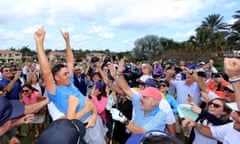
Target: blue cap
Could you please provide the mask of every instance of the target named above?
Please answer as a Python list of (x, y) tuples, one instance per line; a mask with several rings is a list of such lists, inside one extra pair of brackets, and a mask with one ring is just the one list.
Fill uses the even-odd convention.
[(9, 120), (13, 119), (20, 116), (24, 113), (24, 107), (23, 103), (22, 103), (18, 100), (9, 100), (3, 97), (0, 97), (0, 126), (1, 126), (6, 122)]
[(102, 82), (98, 81), (96, 82), (95, 82), (89, 87), (95, 86), (95, 88), (102, 90), (103, 89), (103, 85)]
[(145, 86), (157, 88), (159, 88), (159, 84), (158, 81), (152, 78), (149, 78), (144, 82)]

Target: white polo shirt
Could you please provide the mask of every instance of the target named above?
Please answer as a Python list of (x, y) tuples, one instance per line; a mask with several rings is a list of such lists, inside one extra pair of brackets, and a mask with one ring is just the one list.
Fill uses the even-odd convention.
[(224, 144), (239, 144), (240, 142), (240, 131), (235, 130), (233, 127), (233, 122), (223, 125), (219, 126), (210, 126), (210, 129), (213, 137), (218, 140), (222, 142)]
[(170, 105), (166, 99), (161, 99), (160, 104), (159, 102), (159, 107), (161, 111), (163, 111), (166, 115), (166, 124), (172, 124), (176, 123), (176, 119), (175, 118), (172, 110)]

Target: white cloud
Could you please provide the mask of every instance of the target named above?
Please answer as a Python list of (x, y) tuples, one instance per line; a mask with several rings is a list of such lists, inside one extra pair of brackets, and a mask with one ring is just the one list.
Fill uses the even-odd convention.
[(103, 33), (99, 33), (99, 35), (98, 36), (102, 38), (107, 38), (107, 39), (115, 37), (114, 36), (114, 34), (112, 33), (105, 32)]
[(27, 34), (32, 34), (38, 29), (42, 26), (40, 25), (34, 25), (23, 29), (22, 32), (22, 33)]
[(89, 33), (99, 33), (106, 30), (107, 29), (101, 26), (98, 26), (94, 25), (89, 28)]
[(158, 0), (149, 0), (152, 2), (146, 1), (136, 2), (135, 5), (126, 5), (127, 7), (122, 9), (120, 14), (113, 17), (110, 19), (110, 23), (115, 26), (131, 25), (133, 24), (137, 25), (156, 24), (165, 24), (169, 22), (178, 20), (185, 19), (188, 17), (190, 17), (195, 14), (200, 10), (204, 8), (204, 4), (202, 1), (198, 0), (174, 0), (170, 1)]
[(190, 30), (192, 31), (189, 31), (185, 33), (178, 32), (172, 37), (175, 39), (186, 40), (191, 36), (195, 36), (196, 35), (196, 31), (194, 30)]
[(102, 26), (98, 26), (94, 25), (90, 27), (88, 31), (90, 33), (97, 34), (98, 37), (103, 38), (108, 38), (106, 39), (113, 38), (114, 37), (114, 33), (110, 32), (109, 32), (108, 28)]
[(231, 19), (226, 23), (231, 24), (232, 24), (236, 22), (238, 20), (233, 18)]
[(125, 39), (121, 41), (121, 43), (126, 44), (130, 42), (130, 40)]
[(78, 35), (74, 35), (72, 36), (72, 40), (76, 42), (81, 42), (86, 40), (89, 39), (88, 36), (79, 34)]
[(229, 23), (234, 23), (233, 19), (229, 20), (230, 14), (232, 16), (237, 9), (240, 3), (239, 0), (123, 0), (119, 1), (113, 0), (69, 0), (65, 1), (53, 0), (42, 0), (38, 1), (30, 0), (23, 0), (19, 1), (15, 0), (0, 1), (0, 27), (1, 39), (0, 37), (1, 46), (6, 45), (23, 45), (30, 43), (30, 47), (34, 47), (33, 32), (42, 25), (44, 26), (47, 32), (46, 39), (46, 45), (53, 49), (56, 48), (65, 47), (61, 36), (59, 32), (59, 28), (62, 28), (66, 31), (70, 31), (72, 45), (76, 47), (83, 46), (87, 49), (102, 48), (109, 47), (109, 49), (114, 46), (114, 50), (128, 47), (131, 48), (134, 40), (145, 35), (156, 33), (162, 36), (168, 36), (168, 38), (174, 38), (174, 40), (179, 40), (187, 39), (190, 35), (194, 34), (194, 29), (201, 24), (201, 21), (210, 14), (215, 13), (219, 13), (224, 16)]
[(225, 4), (225, 7), (229, 9), (230, 9), (237, 5), (237, 2), (235, 1), (231, 1), (233, 2), (229, 2)]

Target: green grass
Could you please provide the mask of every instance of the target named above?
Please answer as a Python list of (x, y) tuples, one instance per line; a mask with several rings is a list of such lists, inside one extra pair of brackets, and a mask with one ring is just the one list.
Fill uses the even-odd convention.
[[(24, 126), (21, 126), (23, 133), (24, 131), (27, 135), (28, 133), (28, 136), (26, 137), (18, 137), (21, 142), (21, 144), (31, 144), (30, 137), (29, 138), (28, 130), (28, 126), (26, 125), (22, 125)], [(8, 137), (6, 136), (4, 136), (3, 141), (3, 143), (1, 144), (7, 144)], [(16, 129), (15, 130), (16, 132)]]
[[(18, 137), (21, 142), (21, 144), (31, 144), (30, 136), (29, 135), (28, 128), (27, 124), (21, 126), (23, 132), (24, 132), (29, 136), (25, 137)], [(4, 136), (3, 139), (2, 144), (8, 144), (7, 141), (8, 141), (8, 137), (6, 136)], [(49, 119), (50, 119), (47, 115), (46, 117), (47, 119), (46, 120), (44, 126), (45, 124), (44, 128), (46, 128), (49, 123)], [(37, 140), (39, 139), (35, 138), (35, 144), (37, 144)], [(14, 130), (16, 131), (16, 127)]]

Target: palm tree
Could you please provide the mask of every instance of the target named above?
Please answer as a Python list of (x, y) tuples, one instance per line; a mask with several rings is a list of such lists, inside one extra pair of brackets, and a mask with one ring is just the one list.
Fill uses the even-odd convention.
[(215, 51), (222, 50), (222, 49), (221, 45), (225, 45), (225, 42), (224, 37), (226, 36), (226, 32), (229, 28), (229, 24), (224, 23), (223, 20), (224, 17), (219, 14), (213, 14), (211, 15), (210, 15), (203, 20), (201, 25), (196, 29), (197, 33), (196, 35), (197, 45), (201, 47), (200, 51), (204, 49), (205, 49), (209, 50), (213, 52)]
[(222, 22), (224, 17), (222, 16), (219, 15), (221, 14), (211, 14), (213, 15), (209, 15), (208, 17), (205, 17), (205, 19), (200, 26), (200, 27), (197, 28), (197, 31), (202, 28), (206, 28), (214, 30), (212, 31), (214, 32), (218, 32), (220, 30), (224, 30), (228, 29), (229, 25), (226, 23)]
[(226, 39), (228, 42), (230, 48), (233, 49), (239, 49), (240, 43), (240, 10), (238, 10), (234, 16), (233, 14), (233, 18), (237, 19), (231, 26), (231, 30), (230, 34), (226, 37)]

